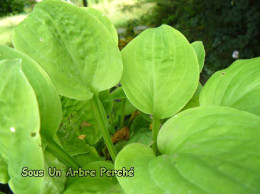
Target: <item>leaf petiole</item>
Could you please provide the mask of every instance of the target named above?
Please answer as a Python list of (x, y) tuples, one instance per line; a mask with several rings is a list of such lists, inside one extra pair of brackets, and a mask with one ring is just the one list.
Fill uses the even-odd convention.
[(120, 124), (120, 128), (123, 128), (124, 126), (125, 112), (126, 99), (122, 99), (121, 105), (121, 109)]
[(47, 147), (51, 152), (54, 155), (58, 158), (66, 165), (69, 167), (72, 167), (73, 169), (77, 169), (82, 166), (74, 160), (73, 157), (72, 157), (59, 145), (52, 139), (46, 138), (43, 137), (44, 141), (47, 143)]
[(114, 162), (117, 154), (117, 153), (114, 147), (106, 124), (105, 121), (107, 121), (106, 118), (105, 110), (104, 110), (103, 106), (100, 101), (97, 94), (94, 94), (92, 100), (91, 98), (91, 102), (93, 106), (94, 110), (94, 114), (96, 118), (98, 126), (104, 139), (105, 143), (107, 147), (111, 157)]
[(153, 116), (152, 131), (152, 137), (154, 142), (152, 146), (153, 149), (156, 155), (158, 153), (157, 142), (157, 137), (159, 132), (160, 126), (160, 119), (155, 116)]

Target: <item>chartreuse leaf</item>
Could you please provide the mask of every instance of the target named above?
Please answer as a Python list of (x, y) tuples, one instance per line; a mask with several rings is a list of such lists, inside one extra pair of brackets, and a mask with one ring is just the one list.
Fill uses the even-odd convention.
[(58, 137), (66, 151), (68, 151), (71, 155), (82, 154), (88, 152), (90, 146), (88, 144), (93, 145), (97, 143), (101, 137), (101, 133), (99, 129), (94, 115), (93, 114), (93, 107), (90, 101), (80, 101), (63, 97), (61, 99), (62, 103), (63, 111), (64, 109), (62, 123), (58, 131)]
[(185, 110), (190, 108), (199, 106), (199, 96), (202, 89), (203, 88), (201, 84), (199, 82), (199, 84), (193, 96), (185, 106), (182, 110)]
[(18, 51), (6, 46), (0, 45), (0, 59), (11, 59), (20, 58), (22, 63), (22, 70), (26, 76), (32, 87), (36, 95), (39, 106), (40, 113), (41, 127), (41, 134), (52, 139), (56, 133), (58, 128), (61, 121), (61, 112), (62, 114), (60, 99), (56, 89), (53, 84), (49, 77), (43, 69), (33, 60), (28, 56)]
[(119, 50), (115, 41), (115, 37), (96, 13), (87, 9), (79, 8), (71, 4), (57, 0), (47, 0), (40, 3), (35, 7), (33, 12), (19, 25), (14, 29), (13, 42), (16, 48), (22, 51), (30, 56), (42, 66), (50, 76), (57, 88), (60, 94), (64, 96), (80, 100), (87, 100), (91, 98), (93, 94), (110, 88), (118, 83), (121, 77), (122, 71), (122, 62)]
[[(42, 189), (43, 189), (42, 193), (45, 194), (57, 194), (62, 193), (65, 187), (66, 179), (67, 179), (65, 174), (67, 170), (67, 167), (55, 156), (48, 150), (48, 147), (44, 152), (44, 163), (45, 171), (43, 185)], [(54, 169), (59, 170), (61, 170), (61, 176), (55, 176), (53, 177), (48, 174), (50, 173), (54, 173)]]
[(117, 45), (118, 43), (118, 36), (117, 31), (115, 27), (111, 21), (103, 14), (98, 10), (91, 8), (89, 8), (83, 7), (83, 9), (87, 10), (88, 14), (93, 14), (91, 15), (100, 21), (98, 22), (101, 22), (107, 30), (108, 31), (111, 33)]
[(260, 179), (260, 127), (260, 117), (247, 112), (241, 111), (226, 107), (198, 107), (184, 111), (168, 120), (163, 126), (158, 136), (158, 147), (161, 155), (156, 157), (153, 151), (147, 146), (139, 144), (134, 144), (126, 146), (118, 155), (115, 164), (116, 169), (134, 167), (134, 177), (118, 177), (119, 182), (126, 193), (230, 193), (260, 193), (260, 187), (259, 183)]
[(68, 183), (68, 187), (65, 189), (64, 193), (67, 194), (109, 194), (121, 193), (123, 192), (116, 178), (117, 177), (110, 177), (103, 173), (102, 177), (100, 174), (101, 168), (105, 168), (107, 170), (114, 170), (114, 168), (113, 164), (103, 161), (98, 161), (87, 164), (83, 169), (84, 170), (94, 170), (95, 172), (95, 177), (88, 175), (84, 177), (80, 177), (70, 178), (72, 180)]
[(9, 178), (8, 171), (8, 167), (6, 163), (2, 157), (0, 152), (0, 183), (8, 183)]
[(152, 138), (152, 131), (150, 129), (146, 128), (143, 128), (139, 129), (131, 136), (129, 140), (125, 141), (125, 140), (119, 142), (115, 144), (115, 147), (118, 152), (121, 150), (127, 145), (134, 143), (139, 143), (144, 144), (148, 146), (151, 146), (154, 142)]
[[(138, 115), (133, 121), (131, 127), (130, 126), (130, 131), (133, 133), (135, 133), (140, 129), (144, 128), (148, 129), (150, 128), (150, 124), (153, 122), (151, 121), (148, 122), (142, 115)], [(152, 119), (148, 116), (150, 120)]]
[(191, 45), (180, 32), (167, 25), (163, 25), (158, 28), (151, 29), (147, 29), (125, 47), (122, 51), (124, 69), (121, 83), (126, 95), (133, 105), (144, 113), (152, 114), (159, 118), (166, 118), (172, 116), (182, 108), (189, 100), (193, 95), (197, 87), (199, 79), (199, 69), (197, 57)]
[(203, 89), (200, 95), (200, 106), (218, 105), (232, 107), (241, 110), (247, 111), (260, 116), (260, 102), (259, 104), (260, 96), (260, 57), (251, 59), (235, 61), (231, 66), (226, 69), (217, 72), (208, 80)]
[(88, 153), (80, 154), (73, 156), (74, 159), (82, 165), (85, 165), (91, 162), (100, 161), (105, 159), (105, 158), (100, 156), (97, 151), (95, 147), (91, 146), (89, 149)]
[[(191, 44), (196, 53), (198, 59), (199, 67), (200, 72), (201, 72), (204, 66), (205, 56), (205, 50), (202, 42), (200, 41), (196, 41), (192, 43)], [(182, 110), (186, 110), (186, 109), (194, 107), (199, 106), (199, 95), (201, 91), (202, 87), (203, 86), (199, 83), (197, 88), (193, 96), (185, 106)]]
[(200, 41), (196, 41), (192, 43), (191, 44), (196, 53), (198, 60), (200, 73), (202, 70), (204, 65), (205, 57), (205, 50), (202, 42)]
[(10, 178), (8, 184), (14, 193), (40, 193), (43, 179), (42, 177), (22, 177), (21, 173), (24, 167), (35, 170), (44, 169), (43, 160), (43, 155), (41, 147), (40, 126), (40, 119), (37, 100), (34, 91), (26, 77), (22, 71), (21, 66), (22, 64), (21, 59), (15, 60), (0, 60), (0, 109), (1, 107), (0, 116), (1, 120), (0, 125), (0, 153), (2, 158), (8, 165), (8, 174)]

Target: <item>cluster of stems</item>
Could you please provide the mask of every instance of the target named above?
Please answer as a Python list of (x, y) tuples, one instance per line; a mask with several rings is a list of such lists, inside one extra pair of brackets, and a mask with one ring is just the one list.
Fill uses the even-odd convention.
[[(97, 94), (94, 94), (92, 99), (90, 100), (93, 107), (93, 111), (95, 116), (98, 127), (100, 130), (112, 160), (115, 161), (115, 159), (117, 155), (117, 151), (116, 151), (111, 139), (110, 134), (108, 130), (107, 118), (106, 113), (102, 104), (100, 100), (99, 99)], [(76, 169), (82, 166), (79, 164), (65, 151), (52, 139), (46, 139), (48, 138), (44, 139), (47, 143), (48, 149), (62, 161), (63, 163), (69, 167)], [(160, 119), (155, 116), (153, 116), (152, 130), (152, 134), (153, 142), (152, 149), (154, 150), (155, 154), (158, 154), (157, 142), (157, 138), (160, 127)], [(124, 128), (125, 108), (126, 99), (123, 99), (121, 105), (120, 127), (120, 128)]]

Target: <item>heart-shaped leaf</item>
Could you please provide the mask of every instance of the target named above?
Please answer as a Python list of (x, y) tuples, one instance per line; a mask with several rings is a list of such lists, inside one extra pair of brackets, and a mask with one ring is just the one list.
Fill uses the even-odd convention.
[(231, 107), (242, 110), (250, 112), (260, 116), (260, 102), (259, 104), (260, 96), (260, 57), (251, 59), (235, 61), (231, 66), (226, 69), (216, 72), (207, 82), (203, 88), (200, 95), (200, 106), (218, 105)]
[(194, 50), (191, 45), (180, 32), (167, 25), (162, 25), (161, 27), (152, 29), (147, 29), (131, 42), (122, 50), (122, 54), (124, 67), (123, 76), (121, 82), (126, 95), (133, 105), (140, 110), (145, 113), (156, 115), (157, 118), (166, 118), (173, 115), (186, 105), (189, 100), (193, 95), (197, 87), (199, 79), (199, 70), (198, 61)]
[(126, 193), (227, 193), (260, 193), (260, 187), (259, 183), (260, 179), (260, 127), (260, 117), (246, 112), (224, 107), (198, 107), (184, 111), (168, 120), (163, 126), (158, 137), (158, 148), (162, 155), (156, 157), (154, 153), (149, 147), (139, 144), (134, 144), (126, 146), (118, 155), (115, 164), (116, 169), (134, 167), (134, 177), (118, 177), (119, 182)]
[(118, 83), (121, 77), (122, 71), (122, 62), (120, 52), (115, 41), (115, 37), (101, 19), (97, 16), (99, 12), (93, 13), (92, 9), (85, 9), (79, 8), (71, 4), (57, 0), (47, 0), (40, 3), (35, 6), (34, 11), (20, 24), (15, 28), (13, 36), (13, 42), (16, 48), (27, 54), (40, 64), (47, 72), (53, 81), (61, 95), (80, 100), (87, 100), (91, 98), (93, 94), (110, 88)]
[(34, 91), (26, 77), (22, 71), (21, 67), (22, 63), (20, 59), (16, 60), (0, 60), (0, 109), (1, 107), (0, 116), (1, 121), (0, 126), (0, 154), (2, 158), (8, 166), (8, 174), (10, 178), (8, 184), (14, 193), (37, 193), (41, 192), (41, 187), (43, 178), (39, 177), (23, 177), (21, 174), (24, 167), (35, 170), (44, 169), (43, 160), (43, 155), (41, 146), (40, 127), (40, 119), (37, 100)]
[(22, 70), (26, 76), (32, 87), (36, 95), (39, 106), (40, 113), (41, 127), (41, 134), (47, 136), (45, 137), (53, 138), (56, 133), (61, 121), (61, 115), (62, 113), (60, 99), (56, 89), (53, 84), (49, 77), (46, 73), (36, 62), (26, 55), (20, 52), (9, 47), (0, 45), (0, 59), (13, 59), (20, 58), (22, 63)]

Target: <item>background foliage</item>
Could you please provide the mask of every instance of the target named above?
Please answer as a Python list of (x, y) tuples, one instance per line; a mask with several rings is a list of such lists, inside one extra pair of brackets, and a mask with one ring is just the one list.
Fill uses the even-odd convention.
[(22, 13), (24, 12), (24, 8), (29, 7), (35, 3), (35, 0), (1, 0), (0, 7), (0, 17), (3, 16), (11, 15), (16, 14)]
[(206, 63), (203, 75), (207, 77), (217, 70), (227, 67), (230, 64), (235, 60), (232, 56), (233, 51), (239, 51), (239, 58), (252, 58), (260, 55), (259, 45), (260, 37), (260, 14), (259, 10), (260, 6), (260, 1), (248, 0), (220, 0), (216, 1), (210, 0), (142, 0), (146, 2), (155, 2), (156, 4), (149, 14), (144, 17), (145, 22), (149, 25), (158, 26), (163, 23), (168, 24), (181, 31), (188, 39), (191, 42), (198, 40), (203, 41), (206, 49)]

